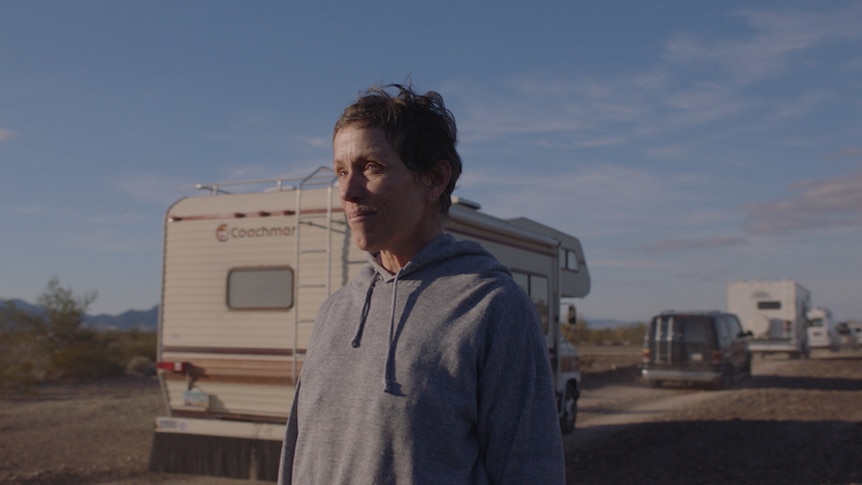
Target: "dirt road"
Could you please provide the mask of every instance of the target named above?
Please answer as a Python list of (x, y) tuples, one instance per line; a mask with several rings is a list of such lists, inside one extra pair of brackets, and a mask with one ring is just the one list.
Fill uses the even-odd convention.
[(838, 353), (816, 352), (811, 360), (787, 360), (782, 358), (755, 359), (752, 377), (727, 390), (714, 391), (678, 386), (656, 389), (648, 388), (636, 378), (637, 370), (631, 367), (608, 372), (591, 383), (585, 378), (585, 388), (576, 434), (565, 439), (569, 483), (586, 484), (628, 483), (769, 484), (862, 484), (862, 352), (849, 350)]
[[(789, 361), (783, 359), (755, 360), (753, 377), (729, 390), (715, 391), (677, 387), (650, 389), (637, 379), (638, 348), (583, 348), (584, 361), (587, 367), (576, 432), (565, 438), (569, 484), (644, 483), (765, 484), (862, 483), (862, 351), (818, 354), (809, 360)], [(249, 481), (153, 474), (146, 471), (154, 417), (164, 411), (157, 385), (153, 381), (126, 380), (121, 382), (44, 388), (39, 395), (0, 402), (0, 484), (239, 485)]]

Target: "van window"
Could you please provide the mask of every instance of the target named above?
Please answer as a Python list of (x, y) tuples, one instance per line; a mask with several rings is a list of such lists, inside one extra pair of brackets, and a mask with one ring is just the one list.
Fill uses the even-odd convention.
[(227, 306), (232, 309), (288, 309), (292, 307), (294, 278), (292, 269), (288, 267), (268, 267), (266, 268), (236, 268), (229, 271), (227, 282)]
[(693, 343), (701, 343), (707, 345), (711, 345), (714, 340), (711, 319), (705, 318), (686, 318), (679, 323), (683, 323), (682, 328), (683, 337), (686, 342)]
[(781, 301), (758, 301), (757, 308), (763, 310), (774, 310), (781, 309)]
[(738, 319), (735, 315), (732, 315), (727, 317), (730, 332), (732, 338), (738, 338), (743, 332), (742, 327)]
[(730, 344), (732, 336), (732, 329), (730, 324), (729, 319), (722, 317), (716, 317), (716, 326), (718, 333), (719, 340), (722, 346), (726, 346)]
[(662, 315), (654, 318), (650, 324), (650, 330), (646, 339), (650, 348), (656, 345), (658, 354), (665, 354), (669, 352), (686, 352), (686, 349), (709, 348), (714, 347), (717, 335), (711, 317), (686, 315)]

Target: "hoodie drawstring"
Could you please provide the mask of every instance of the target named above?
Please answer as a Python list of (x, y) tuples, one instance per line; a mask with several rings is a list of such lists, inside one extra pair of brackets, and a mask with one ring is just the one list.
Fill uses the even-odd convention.
[[(384, 375), (384, 392), (396, 395), (401, 395), (400, 386), (395, 380), (394, 373), (395, 339), (397, 293), (399, 273), (394, 276), (393, 285), (393, 290), (390, 308), (390, 315), (388, 341), (388, 350), (385, 364)], [(370, 284), (366, 292), (365, 299), (358, 327), (355, 335), (351, 343), (352, 347), (357, 348), (361, 346), (361, 342), (370, 309), (372, 295), (379, 276), (375, 275), (372, 279)]]
[(395, 314), (399, 272), (394, 275), (393, 288), (390, 312), (389, 339), (389, 346), (387, 354), (387, 358), (385, 363), (384, 382), (384, 392), (397, 395), (401, 395), (400, 387), (395, 380), (394, 373), (395, 333)]
[(352, 347), (356, 348), (360, 346), (363, 333), (370, 307), (372, 294), (377, 280), (377, 274), (372, 279), (370, 284), (366, 292), (365, 302), (363, 307), (359, 324), (357, 331), (351, 343)]

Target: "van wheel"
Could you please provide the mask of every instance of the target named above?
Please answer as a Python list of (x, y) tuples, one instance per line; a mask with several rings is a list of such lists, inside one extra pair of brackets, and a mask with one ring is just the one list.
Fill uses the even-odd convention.
[(733, 380), (733, 371), (731, 367), (725, 366), (722, 370), (721, 378), (719, 382), (715, 383), (714, 388), (715, 390), (726, 389), (732, 386)]
[(560, 419), (560, 426), (563, 434), (568, 434), (574, 431), (577, 414), (577, 404), (578, 392), (574, 383), (567, 383), (565, 393), (562, 404), (562, 413)]

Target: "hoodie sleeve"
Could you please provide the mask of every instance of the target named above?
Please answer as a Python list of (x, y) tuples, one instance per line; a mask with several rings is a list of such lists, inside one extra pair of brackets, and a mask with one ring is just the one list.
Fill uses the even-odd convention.
[(565, 484), (564, 456), (548, 352), (534, 305), (524, 293), (512, 283), (506, 294), (498, 295), (489, 312), (489, 323), (482, 362), (480, 362), (478, 435), (484, 454), (486, 472), (492, 484), (521, 484), (526, 483)]

